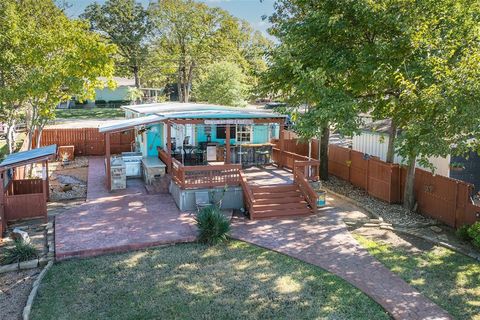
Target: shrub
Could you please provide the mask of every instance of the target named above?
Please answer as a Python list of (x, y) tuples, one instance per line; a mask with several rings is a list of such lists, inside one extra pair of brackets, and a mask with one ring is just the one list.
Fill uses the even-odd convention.
[(477, 221), (477, 222), (470, 226), (468, 230), (468, 234), (472, 240), (473, 245), (474, 245), (479, 248), (480, 248), (480, 221)]
[(471, 238), (468, 233), (469, 225), (463, 225), (463, 226), (458, 229), (457, 229), (456, 233), (457, 237), (464, 241), (470, 241), (471, 239)]
[(38, 253), (36, 248), (31, 244), (25, 242), (21, 240), (15, 240), (14, 247), (6, 249), (4, 255), (2, 262), (4, 264), (19, 263), (17, 262), (27, 261), (38, 257)]
[(218, 207), (214, 206), (210, 206), (201, 209), (196, 218), (197, 226), (199, 230), (199, 242), (206, 243), (212, 245), (217, 244), (227, 239), (227, 234), (230, 230), (230, 222), (228, 218), (223, 215)]

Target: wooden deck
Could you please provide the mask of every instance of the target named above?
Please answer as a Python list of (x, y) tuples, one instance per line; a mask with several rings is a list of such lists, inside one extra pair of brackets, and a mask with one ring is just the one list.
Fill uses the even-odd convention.
[(244, 174), (247, 179), (249, 184), (253, 186), (281, 185), (289, 185), (294, 183), (294, 178), (292, 172), (284, 169), (279, 168), (273, 165), (262, 167), (252, 167), (243, 169)]

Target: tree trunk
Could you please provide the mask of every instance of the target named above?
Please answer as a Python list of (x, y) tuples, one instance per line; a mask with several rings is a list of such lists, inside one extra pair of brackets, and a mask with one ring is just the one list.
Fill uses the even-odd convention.
[(330, 130), (329, 125), (325, 125), (325, 126), (321, 128), (321, 136), (319, 150), (320, 148), (320, 179), (325, 181), (329, 179), (328, 168), (328, 152), (329, 138)]
[(135, 82), (135, 86), (138, 90), (140, 87), (139, 70), (138, 66), (133, 66), (133, 70)]
[(15, 127), (15, 121), (12, 121), (8, 123), (7, 124), (6, 143), (7, 145), (8, 154), (14, 153), (16, 145), (15, 140), (15, 135), (14, 131)]
[(386, 160), (387, 163), (393, 163), (394, 159), (395, 151), (395, 146), (394, 146), (396, 138), (397, 132), (397, 128), (395, 124), (392, 119), (391, 124), (391, 125), (389, 133), (389, 138), (387, 151)]
[(415, 176), (416, 156), (412, 156), (414, 157), (410, 157), (409, 161), (407, 174), (404, 191), (403, 206), (405, 208), (409, 210), (413, 210), (415, 205), (415, 196), (414, 192)]

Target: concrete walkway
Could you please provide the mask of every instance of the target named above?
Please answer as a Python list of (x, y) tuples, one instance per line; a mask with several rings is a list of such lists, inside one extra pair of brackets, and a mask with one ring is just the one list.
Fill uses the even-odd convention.
[(128, 180), (127, 189), (110, 193), (106, 190), (104, 180), (105, 175), (103, 162), (103, 158), (91, 157), (89, 162), (87, 202), (55, 217), (55, 247), (57, 260), (75, 257), (89, 257), (107, 253), (120, 252), (164, 244), (195, 241), (196, 231), (193, 218), (186, 213), (181, 213), (175, 204), (172, 197), (168, 194), (148, 195), (141, 180)]
[[(348, 231), (342, 220), (348, 210), (352, 210), (352, 206), (337, 200), (334, 207), (328, 207), (320, 209), (318, 214), (309, 217), (296, 219), (251, 221), (241, 218), (236, 218), (233, 223), (232, 234), (234, 238), (285, 254), (320, 267), (334, 273), (352, 284), (371, 297), (396, 319), (450, 319), (449, 314), (421, 294), (373, 258), (367, 251), (360, 247)], [(362, 214), (357, 211), (352, 214)]]

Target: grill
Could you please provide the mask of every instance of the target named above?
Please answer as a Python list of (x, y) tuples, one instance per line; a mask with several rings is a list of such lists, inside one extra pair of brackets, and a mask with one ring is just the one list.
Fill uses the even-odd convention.
[(122, 154), (122, 158), (125, 164), (126, 172), (126, 177), (141, 177), (142, 173), (141, 165), (142, 155), (140, 152), (123, 152)]

